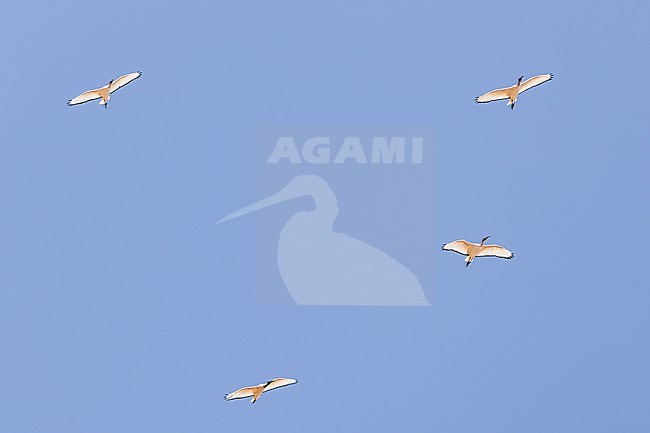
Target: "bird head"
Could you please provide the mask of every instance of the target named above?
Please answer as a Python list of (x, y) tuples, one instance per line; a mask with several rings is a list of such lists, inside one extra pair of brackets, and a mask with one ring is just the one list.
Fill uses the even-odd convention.
[(325, 180), (315, 175), (299, 175), (294, 178), (281, 190), (270, 196), (260, 200), (233, 213), (219, 220), (217, 224), (233, 219), (246, 214), (278, 203), (302, 196), (312, 196), (317, 208), (331, 217), (332, 221), (336, 216), (338, 211), (336, 196), (335, 195)]
[(491, 237), (490, 235), (486, 236), (482, 239), (481, 245), (483, 245), (487, 239)]
[(518, 84), (521, 83), (521, 82), (524, 77), (525, 76), (520, 76), (518, 79)]

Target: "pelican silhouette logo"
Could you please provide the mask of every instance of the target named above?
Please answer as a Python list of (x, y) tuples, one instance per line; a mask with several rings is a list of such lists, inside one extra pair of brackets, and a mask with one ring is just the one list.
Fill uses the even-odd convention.
[[(397, 136), (388, 134), (382, 135), (368, 131), (341, 129), (326, 135), (319, 131), (294, 129), (268, 132), (259, 138), (258, 173), (262, 198), (222, 218), (218, 223), (223, 223), (254, 212), (257, 217), (258, 249), (257, 253), (258, 295), (267, 304), (282, 300), (304, 305), (429, 306), (421, 280), (427, 280), (427, 263), (417, 256), (418, 252), (429, 255), (432, 243), (420, 230), (430, 230), (432, 214), (431, 199), (431, 168), (426, 166), (422, 148), (427, 139), (420, 131), (410, 134), (415, 161), (411, 164), (325, 164), (318, 166), (303, 164), (297, 165), (295, 160), (269, 157), (278, 151), (279, 142), (306, 143), (310, 137), (319, 137), (320, 143), (344, 143), (347, 137), (366, 137), (365, 142), (373, 144), (373, 138)], [(389, 143), (376, 149), (390, 150), (391, 139), (375, 140), (374, 143)], [(334, 155), (334, 160), (343, 152), (349, 153), (344, 144)], [(396, 155), (400, 154), (400, 144), (408, 140), (397, 140)], [(423, 205), (419, 208), (407, 209), (413, 203)], [(303, 150), (303, 157), (308, 160), (310, 153)], [(340, 199), (345, 207), (339, 211)], [(306, 168), (313, 173), (304, 173)]]

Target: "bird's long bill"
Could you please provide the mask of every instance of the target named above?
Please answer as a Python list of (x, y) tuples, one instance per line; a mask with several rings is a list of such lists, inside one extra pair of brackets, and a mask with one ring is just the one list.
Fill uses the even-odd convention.
[(254, 203), (236, 211), (224, 217), (215, 223), (217, 224), (240, 217), (244, 215), (261, 209), (299, 196), (300, 194), (291, 193), (286, 187), (278, 192), (266, 198), (260, 200)]

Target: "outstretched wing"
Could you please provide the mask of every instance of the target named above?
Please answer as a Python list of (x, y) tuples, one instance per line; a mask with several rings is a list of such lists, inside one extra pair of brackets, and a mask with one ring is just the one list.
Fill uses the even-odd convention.
[(469, 255), (468, 250), (471, 244), (464, 240), (458, 240), (443, 245), (441, 249), (448, 251), (452, 251), (466, 256)]
[(494, 101), (498, 100), (509, 99), (508, 91), (512, 90), (515, 86), (511, 86), (511, 87), (493, 90), (475, 98), (475, 103), (485, 103)]
[(498, 245), (485, 245), (483, 249), (477, 254), (477, 257), (496, 257), (501, 258), (510, 259), (514, 257), (514, 253), (505, 248)]
[(271, 381), (265, 386), (264, 391), (264, 392), (272, 390), (278, 388), (294, 384), (298, 382), (296, 379), (286, 378), (276, 378)]
[(522, 83), (518, 93), (520, 94), (532, 88), (551, 80), (553, 78), (553, 74), (544, 74), (542, 75), (538, 75), (530, 78)]
[(134, 73), (126, 74), (112, 81), (110, 85), (109, 92), (112, 93), (136, 79), (140, 77), (143, 74), (139, 71)]
[(101, 98), (101, 94), (99, 92), (109, 86), (105, 86), (98, 89), (89, 90), (68, 101), (68, 106), (76, 105)]
[(231, 400), (245, 398), (254, 396), (254, 389), (258, 387), (243, 387), (245, 388), (238, 389), (238, 390), (226, 395), (225, 398), (227, 400)]

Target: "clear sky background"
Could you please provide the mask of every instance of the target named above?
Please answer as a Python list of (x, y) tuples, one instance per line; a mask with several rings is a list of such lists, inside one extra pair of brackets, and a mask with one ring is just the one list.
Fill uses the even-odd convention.
[[(646, 432), (650, 430), (650, 289), (647, 278), (650, 232), (648, 118), (650, 7), (647, 1), (443, 2), (230, 2), (4, 1), (0, 5), (1, 98), (0, 110), (0, 433), (23, 433), (284, 431), (293, 432)], [(255, 168), (257, 127), (289, 124), (374, 125), (425, 125), (436, 131), (435, 218), (421, 241), (430, 243), (430, 308), (261, 307), (255, 303), (255, 224), (252, 218), (217, 227), (213, 222), (257, 198)], [(466, 270), (461, 256), (440, 251), (440, 244), (460, 238), (476, 241), (486, 234), (516, 252), (515, 260), (479, 259)], [(476, 106), (472, 98), (486, 91), (514, 83), (518, 76), (554, 72), (555, 80), (524, 94), (513, 112), (502, 102)], [(95, 103), (69, 108), (65, 101), (118, 75), (143, 70), (143, 77), (114, 95), (107, 111)], [(223, 401), (224, 393), (277, 376), (297, 377), (300, 384), (264, 396), (257, 404)]]

